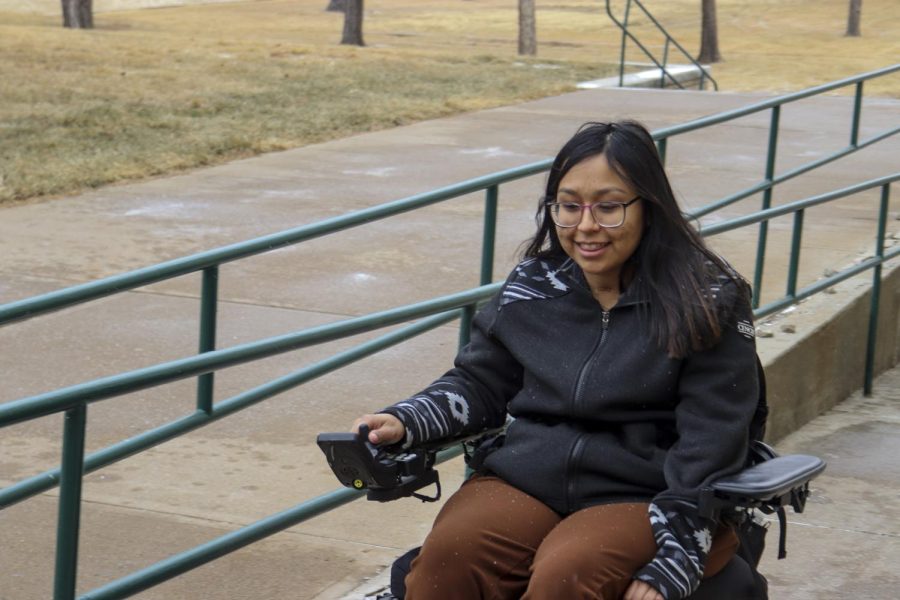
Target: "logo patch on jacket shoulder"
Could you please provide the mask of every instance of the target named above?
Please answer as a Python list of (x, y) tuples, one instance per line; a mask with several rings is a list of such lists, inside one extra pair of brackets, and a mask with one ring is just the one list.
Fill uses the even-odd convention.
[(570, 291), (570, 287), (560, 279), (559, 275), (571, 266), (571, 259), (565, 262), (557, 268), (553, 268), (548, 262), (537, 259), (532, 259), (521, 262), (515, 269), (515, 275), (503, 288), (501, 300), (501, 306), (524, 300), (540, 300), (563, 296)]
[(737, 326), (737, 331), (747, 338), (751, 340), (755, 338), (755, 330), (752, 324), (748, 321), (738, 321)]

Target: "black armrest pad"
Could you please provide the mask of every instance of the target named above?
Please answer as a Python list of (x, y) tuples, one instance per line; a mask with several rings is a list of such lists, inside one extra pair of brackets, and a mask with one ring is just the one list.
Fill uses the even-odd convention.
[(816, 477), (825, 469), (826, 463), (820, 458), (813, 456), (796, 454), (777, 457), (760, 463), (731, 476), (716, 481), (710, 486), (717, 495), (724, 494), (749, 498), (764, 502), (785, 495), (793, 489), (806, 483)]

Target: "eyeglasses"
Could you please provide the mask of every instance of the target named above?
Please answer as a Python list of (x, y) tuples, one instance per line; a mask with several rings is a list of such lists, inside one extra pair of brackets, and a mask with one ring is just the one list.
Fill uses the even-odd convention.
[(583, 205), (576, 202), (550, 202), (546, 203), (553, 221), (558, 227), (569, 228), (578, 226), (581, 222), (584, 210), (589, 209), (596, 224), (601, 227), (608, 228), (620, 227), (624, 223), (626, 216), (626, 208), (642, 198), (638, 196), (629, 201), (621, 202), (603, 201), (588, 205)]

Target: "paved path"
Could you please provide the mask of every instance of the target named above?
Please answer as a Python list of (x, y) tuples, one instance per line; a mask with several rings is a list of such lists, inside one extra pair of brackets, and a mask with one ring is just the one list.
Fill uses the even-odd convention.
[[(0, 302), (6, 302), (313, 221), (547, 157), (584, 121), (632, 116), (655, 128), (747, 104), (763, 96), (639, 90), (593, 90), (343, 139), (152, 181), (106, 188), (79, 196), (0, 209)], [(414, 391), (444, 369), (454, 354), (456, 330), (449, 326), (230, 418), (91, 475), (86, 481), (79, 580), (84, 591), (336, 487), (314, 442), (316, 432), (344, 429), (356, 415)], [(477, 276), (481, 196), (474, 196), (222, 268), (219, 344), (223, 347), (470, 287)], [(0, 329), (0, 402), (195, 353), (199, 278), (191, 276)], [(267, 540), (142, 594), (141, 598), (213, 598), (338, 598), (424, 536), (436, 508), (407, 503), (395, 508), (357, 503)], [(688, 206), (695, 206), (760, 180), (769, 117), (760, 115), (671, 141), (669, 151), (672, 180)], [(0, 512), (0, 580), (0, 599), (23, 600), (49, 596), (56, 494), (50, 493)], [(97, 449), (193, 410), (193, 385), (185, 381), (91, 406), (87, 450)], [(811, 282), (826, 268), (845, 264), (871, 245), (873, 194), (806, 217), (810, 226), (801, 277)], [(824, 96), (784, 110), (779, 166), (788, 167), (846, 145), (850, 100)], [(59, 416), (4, 430), (0, 440), (0, 485), (59, 464)], [(775, 201), (787, 201), (896, 171), (900, 140), (896, 138), (784, 186)], [(502, 187), (496, 274), (503, 274), (513, 262), (518, 243), (529, 234), (542, 176)], [(221, 400), (348, 346), (337, 343), (222, 372), (215, 383)], [(896, 123), (900, 102), (872, 98), (865, 106), (862, 137)], [(783, 251), (788, 223), (773, 225), (769, 293), (783, 290)], [(717, 245), (741, 270), (748, 271), (753, 246), (747, 233), (716, 240)], [(755, 200), (726, 211), (729, 216), (753, 209)], [(445, 487), (453, 489), (459, 471), (450, 468)]]
[(900, 585), (896, 559), (900, 554), (900, 437), (900, 367), (896, 367), (878, 378), (870, 399), (858, 394), (780, 441), (777, 448), (784, 453), (814, 454), (828, 461), (827, 469), (813, 484), (813, 491), (803, 515), (789, 515), (788, 559), (777, 561), (778, 522), (772, 523), (768, 540), (769, 551), (765, 554), (760, 570), (768, 576), (772, 599), (808, 600), (893, 599)]

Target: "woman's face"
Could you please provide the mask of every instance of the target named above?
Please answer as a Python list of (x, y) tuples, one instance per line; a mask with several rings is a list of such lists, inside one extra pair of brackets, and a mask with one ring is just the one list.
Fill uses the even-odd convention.
[[(590, 210), (582, 210), (579, 225), (566, 228), (557, 226), (556, 231), (563, 249), (582, 269), (592, 290), (596, 293), (601, 290), (619, 290), (620, 276), (624, 265), (639, 246), (644, 227), (643, 200), (639, 200), (625, 208), (625, 219), (620, 227), (602, 227), (597, 224)], [(613, 171), (603, 154), (585, 159), (572, 167), (561, 180), (554, 202), (575, 203), (585, 206), (601, 202), (627, 203), (638, 195), (633, 188)]]

